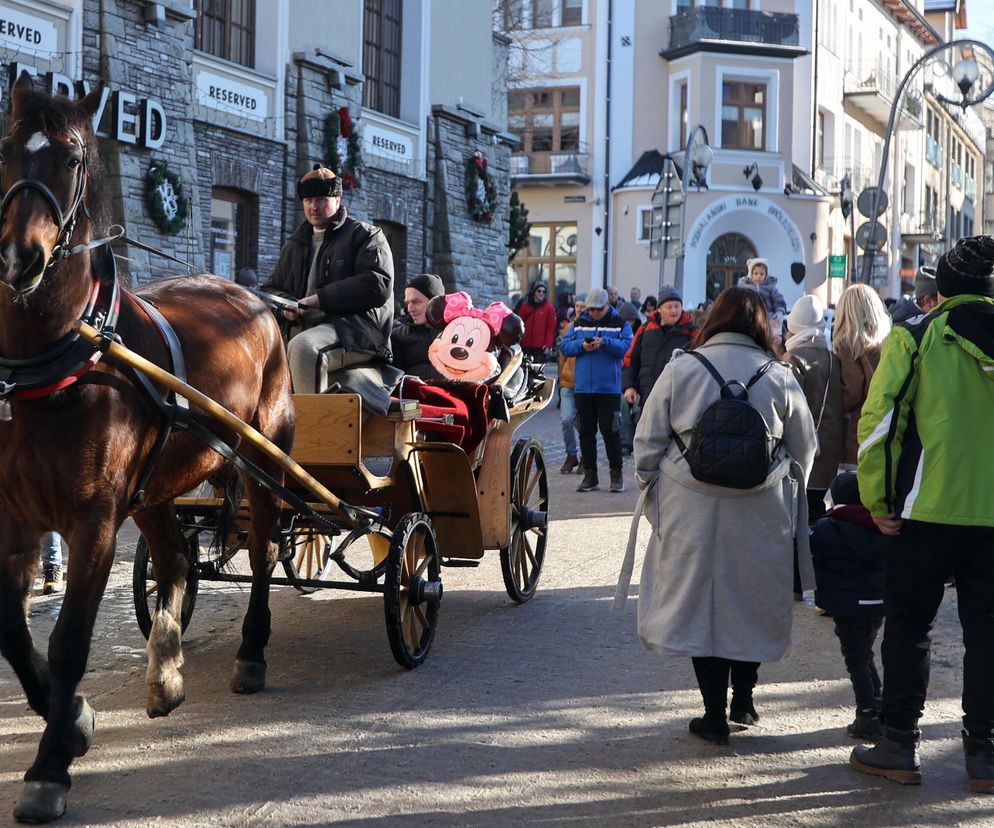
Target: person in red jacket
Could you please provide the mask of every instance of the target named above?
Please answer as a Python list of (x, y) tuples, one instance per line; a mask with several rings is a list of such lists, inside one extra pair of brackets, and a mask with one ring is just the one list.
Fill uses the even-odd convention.
[(537, 281), (531, 286), (527, 299), (520, 306), (517, 312), (524, 322), (525, 333), (520, 346), (535, 362), (544, 363), (551, 355), (556, 333), (556, 310), (547, 298), (547, 287), (541, 282)]

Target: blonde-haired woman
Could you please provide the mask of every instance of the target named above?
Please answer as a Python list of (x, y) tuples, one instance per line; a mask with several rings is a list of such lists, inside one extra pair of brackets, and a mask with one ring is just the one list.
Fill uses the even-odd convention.
[(833, 339), (833, 349), (839, 360), (842, 376), (842, 397), (843, 413), (848, 419), (844, 456), (844, 463), (856, 465), (858, 449), (857, 426), (872, 376), (879, 362), (881, 345), (891, 328), (891, 320), (884, 304), (874, 290), (865, 284), (853, 284), (845, 290), (837, 303)]

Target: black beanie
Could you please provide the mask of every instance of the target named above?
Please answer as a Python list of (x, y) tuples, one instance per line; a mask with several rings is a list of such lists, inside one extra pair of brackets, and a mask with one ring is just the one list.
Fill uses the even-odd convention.
[(939, 293), (946, 298), (962, 294), (971, 294), (994, 297), (994, 238), (984, 235), (960, 239), (955, 246), (940, 258), (936, 270), (936, 285)]
[(444, 284), (441, 278), (434, 274), (424, 273), (413, 277), (406, 282), (406, 287), (410, 287), (420, 292), (429, 299), (444, 295), (445, 291)]
[(858, 505), (861, 503), (857, 480), (857, 475), (855, 471), (843, 471), (832, 482), (830, 488), (832, 497), (832, 501), (835, 506), (846, 505)]

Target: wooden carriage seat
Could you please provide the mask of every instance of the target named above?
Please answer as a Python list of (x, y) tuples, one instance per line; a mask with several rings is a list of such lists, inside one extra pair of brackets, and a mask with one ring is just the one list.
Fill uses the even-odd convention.
[[(417, 421), (418, 430), (434, 439), (457, 444), (468, 454), (472, 454), (486, 436), (489, 421), (488, 412), (489, 387), (485, 384), (451, 383), (426, 384), (407, 381), (404, 387), (405, 397), (418, 400), (425, 418)], [(446, 415), (451, 415), (453, 422), (449, 424), (439, 420)]]

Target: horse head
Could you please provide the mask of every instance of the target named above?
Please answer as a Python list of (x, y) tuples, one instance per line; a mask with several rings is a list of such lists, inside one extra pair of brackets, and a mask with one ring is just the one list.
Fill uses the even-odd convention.
[[(10, 130), (0, 144), (0, 189), (4, 193), (0, 205), (0, 282), (19, 294), (28, 295), (38, 287), (49, 268), (67, 255), (84, 206), (90, 163), (96, 156), (91, 120), (98, 107), (101, 90), (99, 86), (77, 103), (61, 97), (55, 98), (35, 89), (30, 76), (24, 71), (13, 86)], [(89, 234), (88, 222), (84, 214), (77, 235)]]

